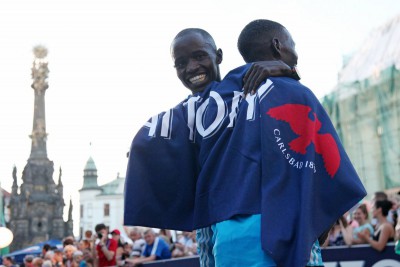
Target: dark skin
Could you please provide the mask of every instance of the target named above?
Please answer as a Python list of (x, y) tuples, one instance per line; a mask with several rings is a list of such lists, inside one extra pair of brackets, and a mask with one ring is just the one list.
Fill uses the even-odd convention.
[[(209, 40), (198, 33), (188, 33), (175, 39), (171, 45), (171, 54), (174, 62), (178, 77), (185, 86), (195, 94), (204, 90), (212, 81), (220, 81), (219, 65), (222, 63), (222, 49), (216, 49), (214, 44)], [(265, 57), (259, 58), (260, 62), (254, 62), (245, 75), (244, 79), (244, 94), (253, 93), (257, 90), (258, 86), (268, 77), (273, 76), (287, 76), (292, 77), (292, 71), (289, 65), (294, 66), (297, 62), (297, 55), (294, 49), (294, 43), (290, 36), (284, 36), (285, 38), (274, 38), (271, 44), (274, 52)]]
[[(246, 87), (246, 79), (249, 79), (251, 81), (247, 81), (249, 87), (248, 88), (253, 91), (257, 86), (264, 79), (264, 75), (275, 76), (284, 76), (291, 77), (297, 79), (293, 75), (292, 71), (289, 66), (293, 66), (297, 65), (298, 56), (295, 50), (295, 43), (292, 38), (291, 34), (285, 29), (270, 41), (270, 48), (266, 47), (264, 53), (260, 54), (258, 60), (268, 60), (255, 63), (251, 68), (246, 74), (244, 78)], [(324, 244), (328, 236), (329, 232), (331, 228), (329, 228), (318, 238), (319, 244)], [(280, 63), (275, 68), (267, 69), (269, 68), (264, 69), (261, 67), (266, 62), (271, 63), (266, 65), (270, 66), (275, 62), (280, 62), (289, 68), (282, 67)], [(286, 73), (286, 75), (274, 75), (273, 73), (277, 68), (279, 74), (281, 72)], [(268, 73), (268, 70), (272, 72)]]
[(281, 60), (270, 60), (268, 61), (262, 61), (254, 62), (243, 78), (244, 83), (243, 87), (244, 93), (246, 96), (249, 92), (252, 96), (254, 94), (259, 86), (267, 77), (271, 77), (284, 76), (293, 78), (297, 79), (293, 76), (292, 70), (289, 66)]
[(219, 65), (222, 61), (222, 49), (215, 49), (210, 41), (206, 39), (199, 33), (189, 33), (174, 40), (171, 46), (171, 51), (178, 78), (180, 79), (184, 86), (191, 90), (193, 94), (203, 91), (212, 81), (221, 81), (219, 69)]
[[(192, 32), (173, 40), (171, 47), (171, 53), (178, 77), (186, 88), (191, 90), (193, 94), (203, 91), (212, 81), (221, 81), (219, 66), (222, 62), (223, 54), (221, 49), (216, 49), (208, 39), (204, 38), (200, 33)], [(249, 93), (254, 94), (259, 86), (267, 77), (276, 76), (283, 76), (292, 77), (292, 70), (287, 64), (280, 60), (273, 59), (268, 61), (254, 62), (244, 77), (244, 85), (243, 87), (245, 96)]]
[[(300, 78), (293, 76), (292, 69), (288, 66), (296, 66), (298, 57), (297, 53), (295, 50), (295, 44), (289, 32), (284, 28), (283, 31), (269, 41), (266, 42), (271, 49), (265, 49), (265, 53), (260, 54), (259, 61), (254, 63), (253, 64), (244, 77), (244, 90), (246, 95), (249, 92), (253, 94), (258, 87), (267, 77), (282, 76), (292, 77), (297, 80)], [(265, 39), (261, 45), (265, 47)]]

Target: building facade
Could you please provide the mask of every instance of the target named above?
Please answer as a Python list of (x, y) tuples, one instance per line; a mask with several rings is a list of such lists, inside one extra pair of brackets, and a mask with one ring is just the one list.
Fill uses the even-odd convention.
[(80, 196), (80, 237), (83, 237), (85, 231), (89, 230), (94, 231), (96, 224), (103, 223), (109, 227), (110, 231), (114, 229), (119, 229), (124, 236), (123, 219), (124, 201), (123, 197), (125, 178), (117, 176), (117, 178), (106, 184), (99, 186), (97, 182), (97, 168), (92, 158), (90, 157), (87, 162), (84, 169), (83, 184), (82, 188), (79, 190)]

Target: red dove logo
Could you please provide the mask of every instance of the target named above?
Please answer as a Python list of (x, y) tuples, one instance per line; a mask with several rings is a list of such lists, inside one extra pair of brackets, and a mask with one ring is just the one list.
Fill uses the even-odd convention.
[(287, 122), (294, 133), (300, 136), (293, 140), (289, 143), (289, 147), (296, 152), (304, 155), (308, 146), (313, 142), (315, 147), (315, 152), (321, 155), (323, 160), (325, 169), (332, 179), (340, 166), (340, 158), (341, 160), (337, 145), (332, 135), (328, 133), (322, 134), (318, 133), (321, 127), (321, 123), (318, 118), (315, 112), (312, 113), (314, 120), (309, 119), (309, 114), (311, 110), (309, 106), (298, 104), (287, 104), (270, 109), (267, 113), (270, 116), (275, 119)]

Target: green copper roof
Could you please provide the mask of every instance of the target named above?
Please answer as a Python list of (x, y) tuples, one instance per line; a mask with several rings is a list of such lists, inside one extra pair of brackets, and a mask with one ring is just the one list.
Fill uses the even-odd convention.
[(98, 190), (101, 188), (98, 186), (97, 179), (97, 169), (93, 159), (91, 158), (93, 157), (89, 157), (84, 170), (84, 176), (83, 185), (81, 190), (89, 190), (94, 189)]
[(101, 186), (102, 191), (101, 195), (116, 195), (123, 194), (124, 186), (125, 182), (125, 178), (124, 177), (120, 177), (118, 176), (117, 178), (110, 182)]
[(96, 166), (93, 159), (91, 158), (93, 157), (89, 157), (88, 161), (87, 162), (84, 170), (97, 170)]

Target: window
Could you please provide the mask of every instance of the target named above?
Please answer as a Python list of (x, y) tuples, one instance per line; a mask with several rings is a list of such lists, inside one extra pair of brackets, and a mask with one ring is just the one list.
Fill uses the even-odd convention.
[(80, 205), (80, 218), (83, 218), (84, 210), (84, 206), (82, 205)]
[(109, 216), (110, 214), (110, 204), (106, 203), (105, 205), (104, 203), (104, 216)]
[(92, 209), (92, 203), (88, 203), (87, 208), (87, 215), (90, 219), (92, 216), (93, 207)]

